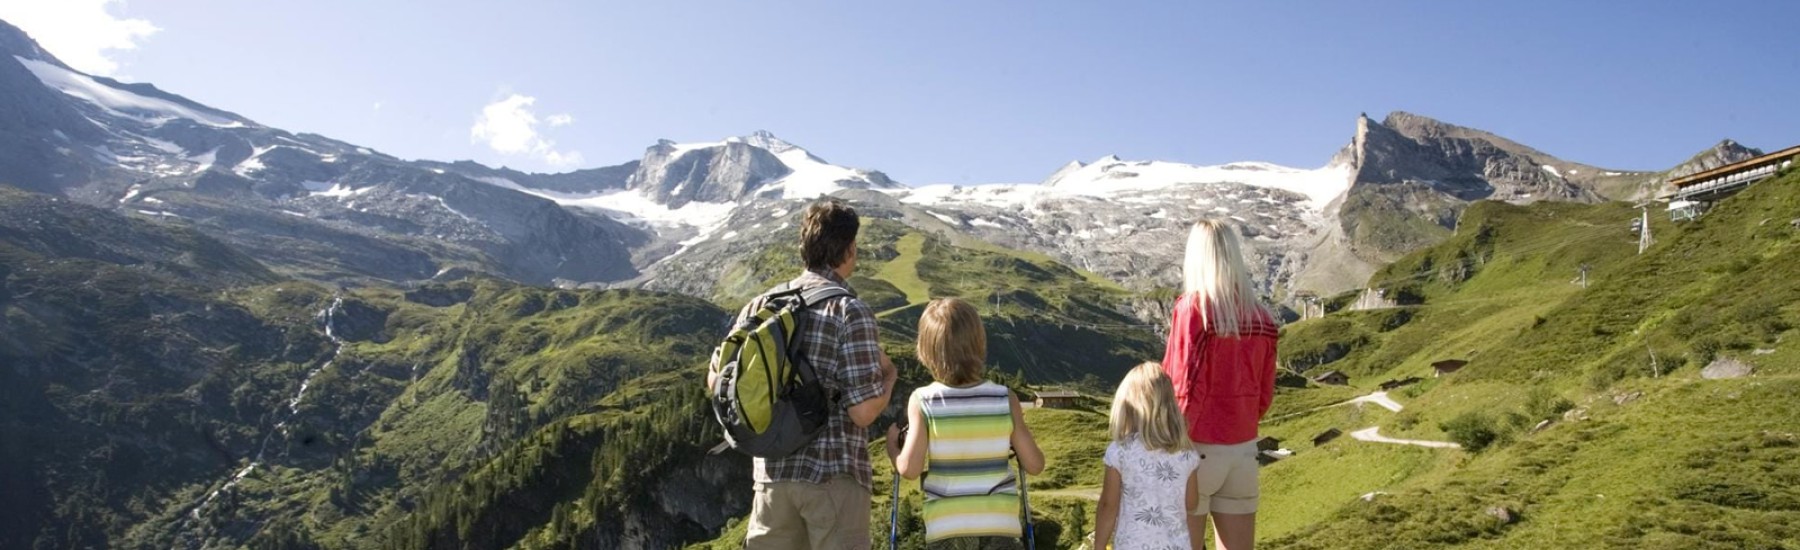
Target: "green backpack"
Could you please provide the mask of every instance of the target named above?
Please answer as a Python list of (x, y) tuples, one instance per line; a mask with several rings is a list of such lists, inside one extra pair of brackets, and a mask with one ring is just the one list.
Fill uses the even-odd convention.
[(738, 324), (715, 351), (710, 366), (716, 373), (716, 382), (711, 391), (712, 408), (731, 447), (750, 456), (773, 459), (788, 456), (813, 441), (825, 427), (838, 400), (821, 384), (818, 374), (800, 348), (797, 313), (831, 298), (851, 295), (846, 289), (835, 285), (823, 285), (805, 289), (793, 288), (790, 282), (763, 296), (761, 308)]

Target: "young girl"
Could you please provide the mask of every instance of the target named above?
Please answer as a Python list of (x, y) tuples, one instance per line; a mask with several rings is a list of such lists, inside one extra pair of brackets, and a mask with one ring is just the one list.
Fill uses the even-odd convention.
[(964, 548), (1017, 548), (1021, 533), (1019, 492), (1010, 459), (1015, 452), (1024, 471), (1033, 475), (1043, 472), (1044, 457), (1023, 420), (1019, 400), (1006, 387), (982, 379), (985, 356), (985, 333), (975, 307), (954, 298), (934, 300), (926, 308), (919, 323), (917, 355), (936, 381), (913, 392), (906, 409), (909, 425), (902, 448), (900, 430), (896, 425), (888, 430), (887, 449), (897, 472), (908, 480), (924, 476), (922, 487), (926, 495), (923, 514), (928, 545), (938, 547), (951, 543)]
[(1095, 549), (1105, 549), (1109, 543), (1119, 549), (1190, 549), (1188, 515), (1197, 507), (1199, 495), (1194, 471), (1200, 459), (1186, 436), (1186, 428), (1171, 381), (1157, 362), (1147, 362), (1131, 370), (1119, 386), (1112, 405), (1110, 423), (1112, 442), (1103, 454), (1106, 471), (1095, 524)]

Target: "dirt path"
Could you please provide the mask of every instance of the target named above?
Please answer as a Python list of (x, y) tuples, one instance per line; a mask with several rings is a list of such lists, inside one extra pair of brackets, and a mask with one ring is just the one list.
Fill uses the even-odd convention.
[(1350, 433), (1355, 440), (1380, 443), (1418, 446), (1436, 448), (1461, 448), (1457, 443), (1449, 442), (1397, 439), (1381, 436), (1378, 432), (1380, 427), (1370, 427)]
[(1344, 401), (1264, 419), (1262, 423), (1299, 416), (1331, 408), (1364, 403), (1373, 403), (1394, 412), (1400, 412), (1405, 407), (1388, 396), (1386, 391), (1378, 391), (1373, 393)]
[(1049, 490), (1032, 491), (1031, 496), (1073, 497), (1097, 502), (1099, 500), (1101, 489), (1097, 487), (1091, 487), (1087, 488), (1072, 488)]
[(1344, 402), (1343, 404), (1362, 403), (1373, 403), (1394, 412), (1400, 412), (1404, 407), (1399, 403), (1389, 398), (1386, 391), (1379, 391)]

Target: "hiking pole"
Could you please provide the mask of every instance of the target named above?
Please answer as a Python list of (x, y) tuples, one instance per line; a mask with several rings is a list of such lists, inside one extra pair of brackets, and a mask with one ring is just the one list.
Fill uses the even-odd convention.
[[(890, 502), (890, 550), (897, 550), (898, 518), (898, 511), (900, 503), (900, 487), (902, 478), (898, 470), (896, 457), (889, 456), (893, 466), (892, 485), (892, 496)], [(899, 434), (903, 440), (910, 426), (902, 422)]]
[(892, 497), (890, 501), (890, 550), (897, 550), (897, 529), (898, 509), (899, 505), (901, 477), (897, 471), (892, 475)]
[(1028, 483), (1022, 462), (1015, 453), (1014, 458), (1019, 470), (1019, 485), (1025, 537), (1028, 550), (1035, 550), (1035, 532), (1031, 516), (1028, 493)]

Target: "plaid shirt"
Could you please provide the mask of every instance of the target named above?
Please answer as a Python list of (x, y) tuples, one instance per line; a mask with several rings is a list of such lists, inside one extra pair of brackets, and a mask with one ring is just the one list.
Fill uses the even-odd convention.
[[(796, 481), (822, 483), (839, 474), (852, 474), (863, 487), (872, 489), (867, 430), (851, 421), (847, 408), (882, 395), (884, 388), (881, 373), (876, 317), (867, 304), (853, 296), (831, 298), (797, 314), (798, 334), (802, 349), (820, 376), (822, 385), (840, 396), (839, 407), (829, 418), (827, 426), (815, 440), (792, 455), (779, 459), (753, 458), (753, 475), (756, 482)], [(797, 289), (833, 284), (855, 291), (833, 271), (808, 271), (792, 281)], [(741, 323), (760, 308), (763, 300), (759, 298), (753, 300), (740, 311), (737, 322)]]

